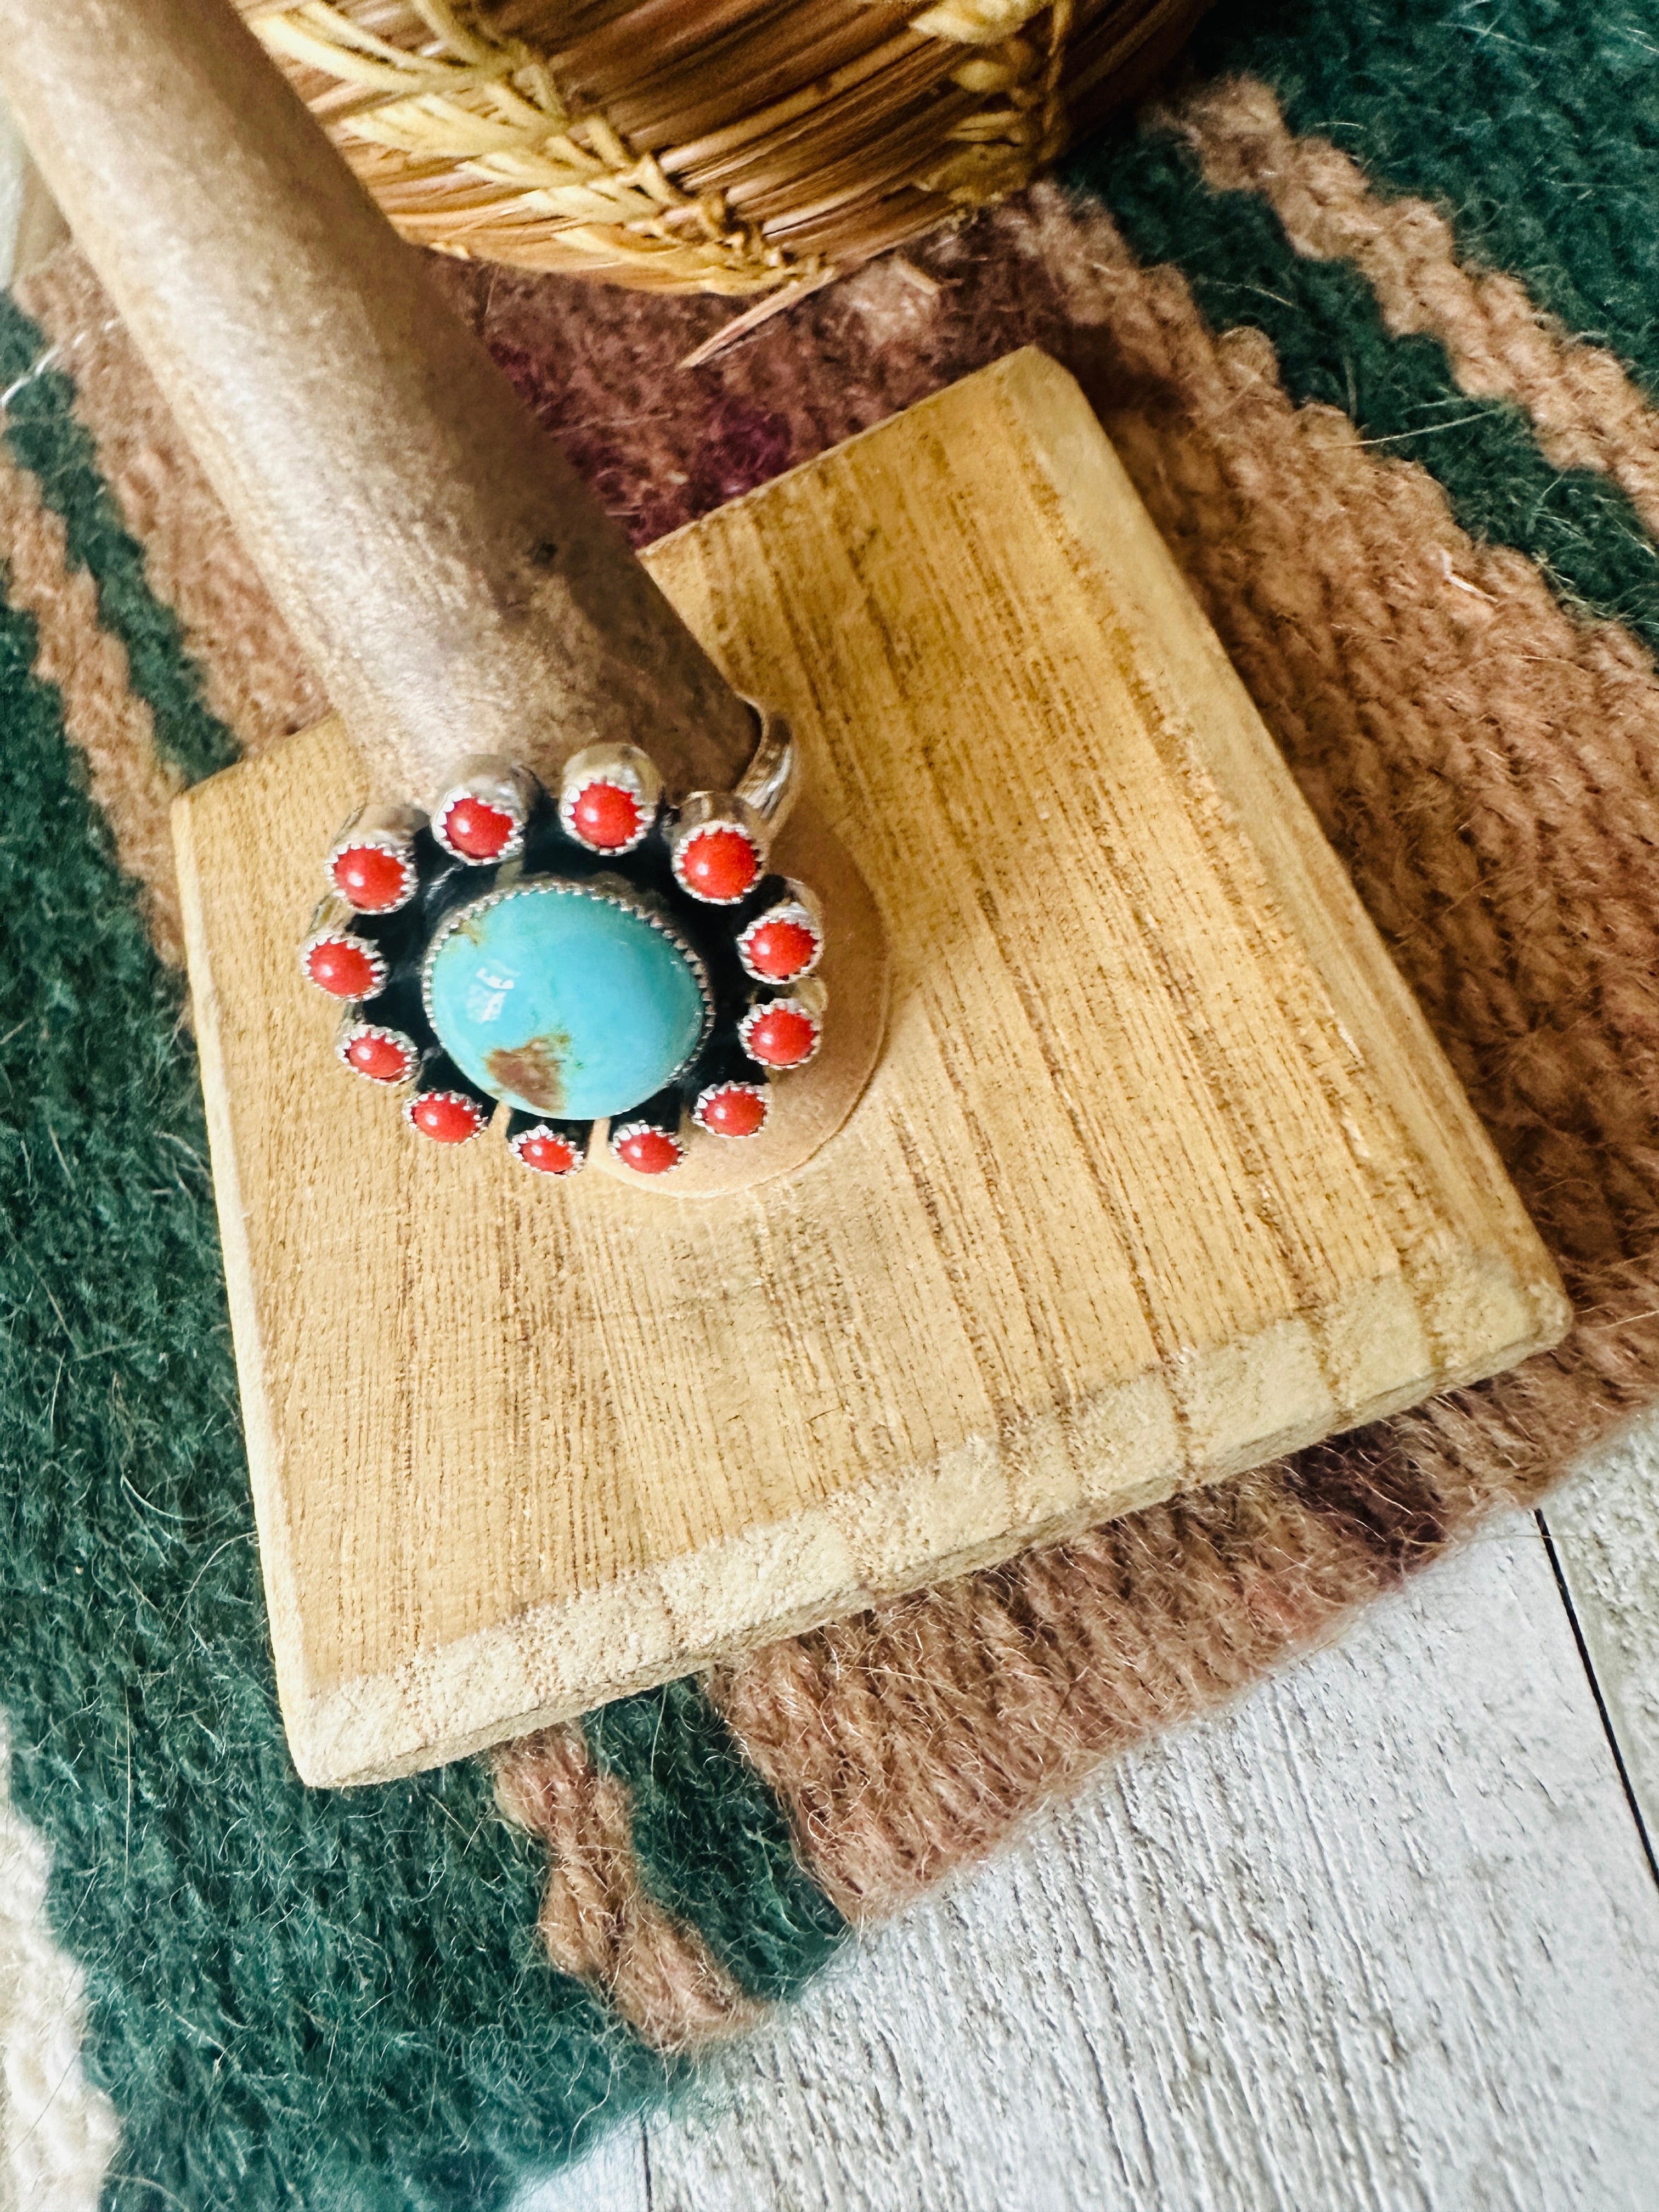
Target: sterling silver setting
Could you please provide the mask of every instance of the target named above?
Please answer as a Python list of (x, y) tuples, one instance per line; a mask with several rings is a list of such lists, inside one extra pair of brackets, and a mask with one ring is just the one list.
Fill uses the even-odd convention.
[[(429, 1140), (459, 1145), (495, 1121), (515, 1161), (556, 1181), (581, 1170), (598, 1142), (646, 1177), (666, 1173), (704, 1142), (744, 1143), (766, 1127), (777, 1085), (817, 1054), (827, 1000), (817, 971), (826, 939), (820, 903), (805, 884), (768, 872), (771, 848), (800, 788), (799, 755), (784, 719), (750, 702), (757, 733), (750, 760), (732, 789), (670, 795), (648, 752), (611, 741), (577, 750), (549, 787), (526, 767), (500, 757), (471, 756), (451, 774), (431, 818), (410, 805), (362, 809), (331, 845), (324, 866), (331, 890), (300, 951), (302, 961), (336, 939), (362, 957), (319, 986), (344, 1005), (334, 1050), (354, 1074), (398, 1095), (404, 1120)], [(436, 957), (453, 934), (505, 901), (542, 892), (597, 901), (623, 909), (665, 938), (693, 979), (702, 1017), (696, 1042), (652, 1095), (595, 1122), (529, 1107), (534, 1097), (450, 1036), (467, 1067), (453, 1058), (436, 1027), (434, 983)], [(646, 1022), (647, 999), (624, 989), (593, 1002), (588, 1035), (616, 1041), (613, 1021)], [(441, 1101), (450, 1110), (442, 1133), (416, 1118), (422, 1101)], [(358, 1066), (349, 1054), (371, 1040), (384, 1067)], [(623, 1148), (650, 1133), (646, 1162), (626, 1161)], [(693, 1026), (684, 1001), (673, 1050)], [(540, 959), (584, 957), (571, 951), (531, 954), (528, 975)], [(640, 1056), (654, 1082), (665, 1054)]]
[[(523, 852), (526, 825), (539, 786), (529, 770), (495, 756), (472, 756), (462, 762), (433, 811), (431, 832), (441, 848), (452, 858), (465, 865), (494, 866), (515, 859)], [(501, 841), (489, 851), (477, 851), (456, 841), (456, 811), (470, 803), (503, 817), (508, 826)]]
[[(400, 911), (414, 896), (418, 886), (418, 873), (414, 857), (414, 841), (427, 818), (419, 810), (405, 805), (368, 805), (358, 810), (325, 856), (325, 878), (330, 894), (340, 898), (356, 912), (381, 915)], [(399, 887), (389, 900), (366, 901), (355, 895), (341, 877), (351, 854), (357, 852), (385, 856), (395, 864), (400, 877)]]
[[(775, 988), (800, 981), (816, 971), (823, 951), (824, 933), (820, 903), (809, 890), (792, 879), (787, 884), (787, 896), (757, 914), (741, 931), (736, 941), (738, 954), (746, 973), (756, 981)], [(812, 939), (811, 954), (803, 964), (782, 971), (757, 964), (757, 940), (763, 942), (767, 930), (780, 927), (801, 931)]]
[[(416, 1041), (405, 1032), (386, 1025), (348, 1017), (342, 1024), (334, 1046), (337, 1055), (351, 1073), (382, 1090), (396, 1090), (414, 1078), (420, 1066), (421, 1054)], [(358, 1066), (348, 1057), (351, 1046), (364, 1038), (393, 1046), (401, 1054), (404, 1064), (399, 1073), (380, 1075)]]
[[(633, 745), (606, 744), (586, 747), (566, 763), (561, 779), (558, 803), (560, 820), (568, 835), (586, 848), (609, 857), (619, 857), (635, 850), (647, 837), (657, 821), (663, 799), (662, 778), (647, 755)], [(580, 819), (581, 801), (597, 792), (615, 794), (631, 804), (635, 817), (632, 827), (621, 837), (598, 838)]]

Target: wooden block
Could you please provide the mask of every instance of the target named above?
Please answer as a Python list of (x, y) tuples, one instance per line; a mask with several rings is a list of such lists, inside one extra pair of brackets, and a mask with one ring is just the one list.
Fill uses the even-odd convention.
[(590, 1173), (568, 1188), (525, 1175), (493, 1141), (455, 1153), (422, 1144), (331, 1059), (332, 1012), (301, 985), (294, 953), (325, 848), (365, 783), (349, 738), (333, 724), (197, 787), (176, 814), (198, 1025), (278, 1682), (297, 1766), (313, 1783), (368, 1780), (417, 1769), (784, 1632), (1264, 1460), (1507, 1365), (1561, 1335), (1569, 1315), (1555, 1272), (1420, 1016), (1075, 384), (1040, 354), (1019, 353), (657, 546), (649, 565), (734, 682), (790, 715), (819, 805), (870, 880), (893, 947), (886, 1052), (846, 1128), (803, 1169), (718, 1203), (671, 1198)]

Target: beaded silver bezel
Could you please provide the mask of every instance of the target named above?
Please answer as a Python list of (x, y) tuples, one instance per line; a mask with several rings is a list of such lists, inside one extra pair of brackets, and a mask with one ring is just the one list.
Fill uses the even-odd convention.
[[(579, 1172), (586, 1166), (589, 1147), (544, 1120), (507, 1139), (507, 1148), (520, 1165), (527, 1172), (556, 1179), (562, 1179)], [(568, 1146), (573, 1155), (569, 1166), (559, 1169), (542, 1168), (526, 1159), (520, 1147), (533, 1138), (547, 1138)]]
[[(738, 1022), (738, 1036), (743, 1048), (757, 1063), (775, 1071), (778, 1075), (786, 1075), (811, 1064), (821, 1048), (824, 1028), (825, 1008), (821, 998), (805, 996), (792, 992), (751, 1004)], [(754, 1027), (763, 1016), (782, 1008), (803, 1015), (812, 1024), (813, 1036), (811, 1049), (799, 1059), (784, 1064), (762, 1060), (750, 1051), (750, 1041)]]
[[(763, 1133), (772, 1109), (769, 1086), (738, 1078), (707, 1084), (698, 1093), (693, 1104), (691, 1117), (697, 1128), (705, 1134), (725, 1142), (746, 1142)], [(762, 1121), (756, 1129), (745, 1132), (726, 1131), (709, 1125), (702, 1118), (704, 1105), (713, 1097), (732, 1091), (739, 1091), (760, 1099), (763, 1109)]]
[(698, 990), (703, 1017), (697, 1039), (678, 1063), (662, 1079), (664, 1085), (673, 1082), (690, 1066), (707, 1043), (714, 1021), (715, 1002), (704, 960), (657, 905), (618, 879), (603, 876), (580, 881), (551, 875), (522, 878), (508, 885), (494, 888), (447, 915), (433, 936), (423, 957), (421, 973), (422, 1000), (428, 1021), (441, 1045), (445, 1042), (434, 1018), (432, 1002), (432, 978), (435, 960), (450, 935), (465, 921), (509, 899), (544, 893), (577, 896), (615, 906), (643, 920), (669, 940), (689, 967)]
[(671, 1130), (637, 1115), (629, 1121), (612, 1126), (607, 1138), (607, 1147), (618, 1164), (635, 1173), (641, 1173), (621, 1157), (621, 1145), (635, 1135), (647, 1133), (665, 1137), (676, 1146), (678, 1156), (672, 1167), (657, 1172), (670, 1173), (684, 1164), (688, 1152), (686, 1139), (678, 1130)]
[[(378, 946), (346, 928), (325, 926), (313, 932), (301, 945), (299, 957), (301, 974), (309, 987), (337, 1003), (374, 999), (384, 989), (389, 971), (388, 963)], [(308, 964), (311, 954), (322, 945), (329, 943), (349, 945), (365, 953), (371, 963), (374, 979), (369, 989), (343, 994), (329, 992), (310, 975)]]
[[(330, 849), (325, 862), (325, 880), (331, 895), (342, 900), (354, 914), (380, 916), (401, 911), (414, 897), (418, 889), (418, 872), (412, 852), (412, 838), (386, 830), (343, 833)], [(347, 852), (359, 848), (386, 852), (399, 862), (403, 873), (403, 888), (396, 900), (384, 906), (368, 908), (356, 906), (333, 876), (335, 863)]]
[[(344, 1023), (335, 1042), (336, 1055), (350, 1073), (383, 1091), (393, 1091), (413, 1079), (420, 1065), (420, 1051), (414, 1039), (406, 1033), (388, 1026), (359, 1019)], [(405, 1054), (406, 1064), (402, 1074), (393, 1077), (380, 1077), (355, 1065), (347, 1056), (349, 1046), (362, 1036), (373, 1036), (396, 1043)]]
[[(586, 851), (604, 858), (620, 858), (637, 849), (650, 833), (662, 809), (663, 778), (648, 756), (637, 747), (605, 744), (587, 747), (568, 762), (562, 773), (557, 809), (561, 824), (570, 839)], [(632, 837), (622, 845), (601, 846), (592, 843), (574, 826), (574, 805), (584, 792), (600, 782), (627, 790), (638, 805), (641, 823)]]
[[(418, 1089), (413, 1091), (402, 1107), (403, 1118), (414, 1131), (430, 1141), (453, 1148), (457, 1145), (472, 1141), (488, 1129), (492, 1117), (479, 1106), (478, 1102), (465, 1092), (446, 1087), (439, 1089)], [(415, 1119), (416, 1109), (428, 1099), (452, 1101), (466, 1105), (477, 1117), (475, 1126), (465, 1137), (459, 1139), (438, 1139), (420, 1127)]]
[[(739, 933), (735, 941), (738, 960), (745, 973), (757, 982), (774, 988), (793, 987), (816, 973), (824, 951), (825, 933), (820, 914), (816, 910), (816, 901), (810, 903), (793, 885), (789, 895), (757, 914)], [(750, 938), (764, 925), (785, 921), (805, 927), (813, 939), (812, 955), (805, 965), (790, 976), (773, 976), (750, 964), (748, 948)]]

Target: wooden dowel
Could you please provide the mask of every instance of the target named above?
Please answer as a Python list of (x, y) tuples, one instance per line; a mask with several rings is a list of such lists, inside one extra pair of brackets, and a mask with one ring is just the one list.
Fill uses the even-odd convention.
[(430, 803), (448, 767), (467, 752), (503, 752), (549, 775), (572, 750), (602, 739), (644, 744), (673, 787), (729, 787), (754, 741), (750, 716), (635, 558), (625, 540), (341, 161), (316, 123), (225, 0), (0, 0), (0, 81), (36, 161), (385, 792)]

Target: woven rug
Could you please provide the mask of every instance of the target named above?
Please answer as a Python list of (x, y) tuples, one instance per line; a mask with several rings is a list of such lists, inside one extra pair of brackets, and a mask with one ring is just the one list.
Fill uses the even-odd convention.
[(896, 1911), (1123, 1747), (1233, 1697), (1510, 1502), (1524, 1501), (1659, 1388), (1659, 0), (1260, 0), (1224, 10), (1162, 105), (1022, 200), (829, 290), (695, 371), (678, 367), (730, 311), (450, 264), (440, 278), (638, 540), (647, 540), (1022, 343), (1042, 343), (1079, 376), (1491, 1129), (1565, 1273), (1580, 1318), (1565, 1347), (1511, 1376), (1202, 1492), (416, 1781), (343, 1794), (297, 1785), (276, 1719), (185, 999), (166, 810), (177, 788), (316, 719), (324, 704), (83, 264), (60, 256), (0, 309), (0, 1686), (10, 1741), (10, 1803), (0, 1800), (0, 2205), (144, 2207), (487, 2207), (693, 2073), (697, 2050), (785, 1999), (862, 1924)]

